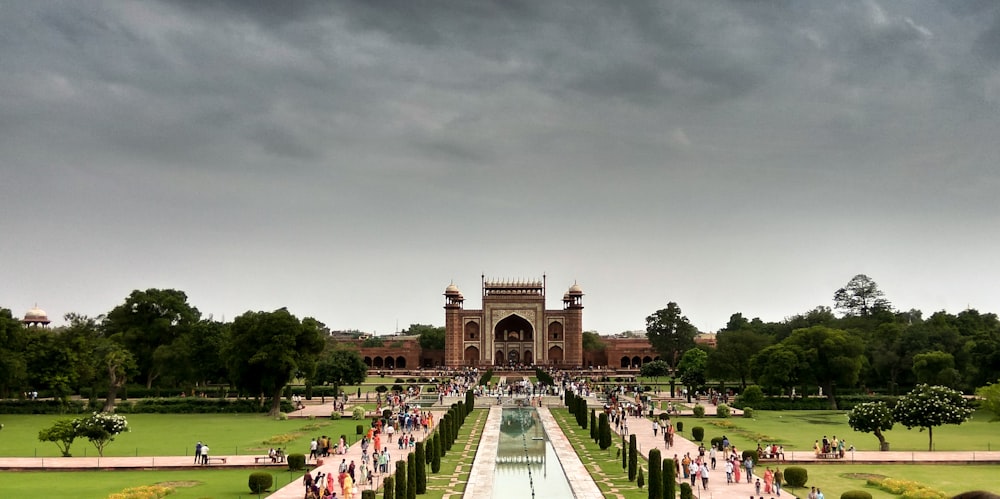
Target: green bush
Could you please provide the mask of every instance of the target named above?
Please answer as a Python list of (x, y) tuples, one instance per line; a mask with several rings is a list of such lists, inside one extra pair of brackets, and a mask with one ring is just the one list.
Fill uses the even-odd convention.
[(384, 478), (383, 483), (383, 499), (395, 499), (395, 490), (394, 477), (391, 475), (389, 475)]
[(748, 457), (750, 458), (755, 465), (758, 463), (758, 455), (756, 450), (744, 450), (741, 454), (741, 462), (745, 462)]
[(738, 403), (743, 406), (747, 405), (758, 406), (764, 399), (764, 395), (760, 387), (755, 385), (753, 385), (746, 388), (737, 398)]
[(356, 425), (356, 434), (359, 435), (363, 435), (365, 432), (364, 426), (360, 424)]
[(658, 418), (662, 421), (669, 420), (670, 418), (669, 414), (665, 413), (660, 413), (658, 416)]
[(365, 412), (365, 411), (363, 407), (356, 407), (352, 409), (352, 418), (356, 420), (360, 420), (364, 418)]
[(731, 414), (731, 411), (728, 405), (724, 404), (719, 404), (716, 409), (718, 418), (729, 418)]
[(680, 499), (693, 499), (693, 493), (691, 485), (687, 482), (682, 482), (680, 485)]
[(784, 470), (784, 479), (788, 486), (793, 487), (800, 488), (805, 486), (808, 480), (808, 473), (806, 469), (801, 467), (789, 467)]
[(842, 499), (872, 499), (872, 494), (866, 491), (860, 490), (849, 490), (842, 493), (840, 497)]
[(703, 418), (705, 414), (705, 407), (700, 404), (696, 404), (693, 408), (693, 415), (698, 418)]
[(743, 417), (748, 418), (753, 418), (754, 410), (753, 408), (748, 406), (743, 408)]
[(276, 420), (282, 421), (286, 421), (288, 418), (288, 417), (287, 413), (283, 412), (279, 412), (277, 416), (276, 415)]
[(388, 391), (388, 388), (384, 385), (380, 385), (375, 388), (376, 393), (377, 392), (380, 393), (384, 393)]
[(338, 411), (332, 411), (330, 417), (331, 420), (339, 420), (342, 418), (342, 414)]
[(273, 478), (270, 473), (262, 472), (254, 472), (249, 475), (248, 485), (252, 493), (256, 494), (260, 494), (268, 490), (273, 484)]
[(675, 428), (677, 432), (682, 432), (684, 426), (683, 421), (677, 421), (675, 425)]
[(363, 490), (362, 492), (361, 499), (376, 499), (376, 492), (373, 490)]
[(703, 442), (705, 429), (700, 426), (696, 426), (691, 429), (692, 438), (698, 442)]
[(722, 445), (723, 439), (724, 438), (716, 436), (718, 437), (713, 437), (710, 441), (710, 445), (715, 448), (722, 450)]
[(301, 470), (305, 468), (306, 458), (305, 454), (289, 454), (286, 458), (289, 470), (292, 471), (296, 471)]
[(642, 467), (638, 467), (638, 476), (636, 482), (639, 489), (643, 489), (645, 482)]
[(406, 383), (406, 380), (403, 378), (397, 378), (393, 381), (398, 384)]

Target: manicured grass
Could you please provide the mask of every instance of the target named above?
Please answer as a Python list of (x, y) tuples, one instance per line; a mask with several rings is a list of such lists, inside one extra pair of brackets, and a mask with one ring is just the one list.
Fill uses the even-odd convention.
[[(144, 456), (193, 455), (194, 443), (201, 441), (209, 445), (214, 455), (264, 454), (270, 447), (281, 447), (291, 453), (308, 453), (310, 439), (324, 434), (335, 438), (342, 434), (346, 435), (349, 442), (357, 441), (356, 424), (369, 425), (367, 420), (294, 419), (279, 421), (263, 415), (176, 414), (126, 414), (131, 431), (120, 435), (105, 450), (105, 456)], [(75, 416), (34, 415), (1, 415), (0, 420), (5, 426), (2, 436), (3, 444), (0, 448), (0, 456), (23, 457), (56, 457), (61, 455), (55, 444), (37, 440), (39, 430), (49, 426), (56, 420)], [(76, 439), (71, 448), (72, 455), (80, 457), (97, 455), (95, 449), (86, 439)]]
[[(472, 467), (476, 450), (484, 428), (489, 411), (485, 409), (474, 409), (468, 416), (465, 422), (459, 430), (458, 435), (450, 451), (441, 460), (441, 467), (438, 474), (430, 473), (430, 462), (427, 463), (427, 489), (426, 494), (417, 496), (421, 498), (442, 499), (446, 493), (457, 492), (464, 492)], [(458, 481), (453, 487), (449, 484), (454, 480)], [(466, 446), (470, 446), (470, 452), (465, 452)], [(475, 429), (475, 435), (472, 434)]]
[[(639, 489), (636, 483), (628, 480), (627, 472), (622, 469), (622, 459), (618, 451), (625, 452), (621, 447), (621, 440), (620, 436), (613, 435), (613, 444), (609, 449), (603, 450), (590, 438), (589, 429), (582, 429), (576, 423), (575, 418), (571, 418), (568, 409), (562, 408), (552, 408), (550, 410), (554, 418), (573, 446), (584, 465), (594, 478), (601, 491), (607, 496), (613, 497), (612, 492), (619, 494), (628, 499), (644, 499), (648, 498), (648, 492), (645, 488)], [(644, 475), (648, 477), (648, 462), (640, 456), (639, 466), (643, 468)]]
[[(689, 439), (691, 426), (701, 426), (705, 427), (705, 440), (725, 435), (740, 449), (756, 448), (758, 442), (765, 444), (773, 442), (783, 445), (786, 451), (807, 451), (811, 449), (814, 441), (824, 436), (846, 438), (849, 445), (853, 445), (859, 450), (878, 450), (878, 440), (871, 434), (856, 432), (849, 428), (845, 411), (755, 411), (752, 419), (739, 417), (724, 419), (709, 417), (699, 419), (691, 417), (674, 417), (674, 421), (683, 421), (685, 431), (680, 434)], [(989, 423), (990, 415), (982, 411), (977, 411), (972, 419), (960, 425), (945, 425), (934, 428), (934, 450), (956, 450), (983, 451), (1000, 449), (1000, 423)], [(928, 433), (915, 428), (911, 430), (897, 424), (893, 430), (885, 433), (893, 451), (926, 451), (928, 447)]]
[[(104, 499), (110, 494), (127, 488), (175, 481), (175, 492), (169, 495), (168, 499), (198, 499), (202, 498), (233, 499), (254, 497), (248, 486), (248, 477), (253, 470), (238, 470), (137, 471), (59, 472), (51, 471), (7, 473), (0, 473), (0, 487), (3, 497), (26, 499), (45, 499), (53, 497), (70, 497), (82, 499)], [(291, 481), (301, 480), (302, 472), (271, 471), (275, 481), (271, 491), (282, 487)]]
[(799, 497), (805, 497), (812, 486), (819, 487), (827, 498), (839, 498), (842, 493), (848, 490), (864, 490), (872, 494), (873, 499), (897, 499), (898, 496), (867, 485), (864, 476), (868, 474), (881, 475), (893, 478), (919, 482), (930, 488), (943, 492), (949, 497), (965, 491), (978, 490), (998, 491), (997, 477), (1000, 472), (1000, 465), (940, 465), (936, 464), (912, 465), (901, 464), (873, 465), (842, 465), (824, 464), (803, 466), (807, 469), (809, 478), (805, 489), (786, 489)]

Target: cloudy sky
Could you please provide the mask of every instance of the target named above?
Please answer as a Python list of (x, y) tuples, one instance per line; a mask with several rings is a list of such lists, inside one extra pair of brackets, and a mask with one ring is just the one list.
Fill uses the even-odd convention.
[(873, 277), (898, 309), (1000, 311), (1000, 3), (991, 1), (679, 1), (350, 1), (318, 2), (216, 1), (114, 2), (66, 0), (0, 3), (0, 305), (19, 315), (36, 303), (55, 319), (70, 311), (96, 316), (120, 304), (133, 288), (181, 288), (204, 314), (228, 320), (247, 310), (289, 309), (337, 328), (388, 333), (412, 323), (443, 324), (442, 291), (452, 281), (464, 291), (467, 308), (479, 308), (480, 278), (548, 278), (551, 309), (574, 281), (585, 290), (585, 328), (607, 333), (644, 328), (644, 317), (674, 300), (701, 330), (718, 330), (734, 312), (773, 321), (832, 302), (832, 294), (858, 272)]

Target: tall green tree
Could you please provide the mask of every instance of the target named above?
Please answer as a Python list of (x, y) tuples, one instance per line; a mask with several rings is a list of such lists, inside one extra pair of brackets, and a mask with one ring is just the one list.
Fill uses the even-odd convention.
[(0, 396), (7, 399), (14, 393), (23, 393), (28, 376), (27, 363), (23, 357), (23, 353), (26, 347), (28, 338), (24, 325), (12, 315), (11, 309), (0, 308)]
[[(188, 303), (186, 294), (180, 290), (151, 288), (144, 291), (134, 290), (126, 299), (124, 303), (111, 310), (105, 318), (104, 327), (108, 336), (124, 345), (135, 358), (137, 367), (148, 388), (152, 386), (153, 381), (161, 375), (165, 367), (171, 365), (177, 358), (168, 351), (180, 351), (180, 346), (173, 343), (179, 339), (200, 319), (200, 312)], [(158, 357), (156, 354), (158, 349), (165, 350)]]
[(920, 353), (913, 356), (913, 370), (918, 383), (934, 385), (939, 385), (946, 386), (957, 389), (962, 380), (961, 375), (955, 367), (955, 360), (952, 354), (940, 351), (934, 351)]
[(324, 344), (318, 321), (308, 318), (301, 321), (285, 309), (281, 308), (272, 312), (246, 312), (235, 319), (231, 327), (231, 340), (224, 355), (229, 369), (231, 378), (238, 388), (254, 394), (260, 394), (262, 402), (268, 396), (271, 400), (270, 415), (277, 415), (280, 411), (280, 398), (282, 390), (293, 377), (300, 372), (310, 376), (315, 368), (315, 359), (322, 351)]
[(993, 414), (992, 422), (1000, 421), (1000, 381), (980, 387), (976, 389), (976, 396), (980, 398), (981, 407)]
[(649, 474), (648, 499), (663, 499), (662, 469), (661, 458), (661, 453), (659, 449), (654, 448), (649, 450), (648, 455)]
[(767, 347), (751, 358), (751, 375), (762, 386), (782, 389), (784, 393), (790, 392), (793, 387), (798, 386), (801, 381), (803, 371), (807, 366), (800, 364), (799, 348), (788, 344), (781, 343)]
[(411, 324), (405, 333), (411, 335), (415, 335), (419, 336), (419, 342), (423, 350), (445, 350), (445, 328), (442, 326), (436, 327), (431, 325), (417, 324)]
[(708, 355), (705, 351), (698, 348), (694, 348), (688, 350), (684, 353), (678, 366), (678, 370), (682, 381), (687, 388), (687, 402), (691, 403), (691, 398), (697, 389), (705, 384), (706, 378), (706, 370), (708, 359)]
[(367, 367), (357, 350), (345, 348), (336, 348), (323, 353), (320, 357), (316, 367), (315, 374), (311, 380), (313, 384), (321, 384), (327, 382), (335, 384), (339, 386), (359, 384), (365, 380), (367, 375)]
[(745, 388), (752, 375), (752, 365), (751, 361), (756, 354), (768, 346), (772, 341), (769, 336), (753, 331), (747, 325), (747, 329), (720, 331), (716, 337), (717, 343), (715, 348), (709, 352), (707, 367), (707, 374), (716, 379), (731, 379), (739, 381), (741, 388)]
[(415, 457), (416, 461), (415, 472), (415, 494), (422, 494), (426, 493), (426, 483), (427, 479), (426, 474), (426, 457), (425, 442), (421, 441), (417, 441), (415, 448)]
[(857, 274), (845, 286), (837, 290), (834, 295), (835, 308), (843, 311), (848, 315), (867, 317), (877, 312), (890, 311), (891, 305), (873, 279), (863, 274)]
[(910, 429), (917, 427), (928, 430), (929, 442), (928, 450), (933, 452), (933, 428), (946, 424), (954, 424), (958, 425), (967, 420), (973, 412), (970, 405), (961, 392), (942, 386), (933, 386), (921, 384), (905, 395), (901, 396), (893, 409), (893, 417), (896, 421)]
[(680, 307), (674, 302), (669, 302), (666, 308), (657, 311), (646, 318), (646, 325), (647, 337), (653, 347), (660, 355), (661, 359), (667, 362), (675, 370), (682, 354), (687, 350), (695, 347), (694, 340), (698, 331), (682, 313)]
[(39, 441), (46, 441), (55, 443), (60, 450), (63, 457), (71, 457), (70, 448), (77, 435), (77, 429), (74, 425), (74, 420), (70, 419), (62, 419), (54, 422), (52, 426), (40, 430), (38, 436)]
[(835, 385), (850, 387), (857, 383), (863, 360), (864, 344), (860, 338), (845, 331), (821, 326), (815, 326), (809, 328), (796, 330), (782, 343), (797, 347), (800, 354), (800, 362), (809, 366), (808, 373), (816, 384), (823, 388), (832, 409), (837, 409), (835, 394)]

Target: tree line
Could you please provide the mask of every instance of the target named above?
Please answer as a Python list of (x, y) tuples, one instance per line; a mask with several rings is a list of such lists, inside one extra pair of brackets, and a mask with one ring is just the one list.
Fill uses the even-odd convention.
[(30, 391), (43, 391), (62, 401), (75, 394), (87, 394), (93, 402), (100, 393), (105, 396), (104, 412), (112, 412), (118, 393), (128, 382), (140, 382), (148, 388), (163, 387), (179, 388), (192, 395), (209, 387), (221, 385), (234, 388), (241, 395), (258, 398), (263, 403), (270, 403), (271, 414), (279, 413), (281, 392), (293, 379), (304, 379), (308, 385), (360, 383), (366, 375), (367, 369), (357, 350), (332, 340), (325, 325), (310, 316), (300, 319), (284, 308), (271, 311), (248, 311), (227, 323), (203, 316), (182, 291), (170, 289), (134, 290), (123, 302), (103, 316), (91, 317), (70, 313), (65, 316), (67, 325), (53, 328), (26, 327), (8, 309), (0, 308), (0, 394), (3, 398), (22, 397)]
[(872, 278), (860, 273), (833, 294), (833, 307), (820, 306), (777, 322), (764, 322), (758, 318), (748, 319), (741, 313), (733, 313), (724, 328), (717, 333), (715, 349), (695, 345), (697, 331), (674, 301), (647, 317), (647, 338), (663, 360), (644, 365), (644, 374), (678, 376), (686, 387), (700, 387), (709, 379), (734, 383), (744, 387), (752, 381), (772, 393), (790, 394), (795, 387), (802, 393), (818, 386), (836, 409), (836, 390), (876, 391), (897, 395), (922, 384), (946, 386), (968, 394), (1000, 379), (1000, 322), (996, 314), (969, 309), (956, 314), (939, 311), (927, 317), (919, 310), (896, 311)]

